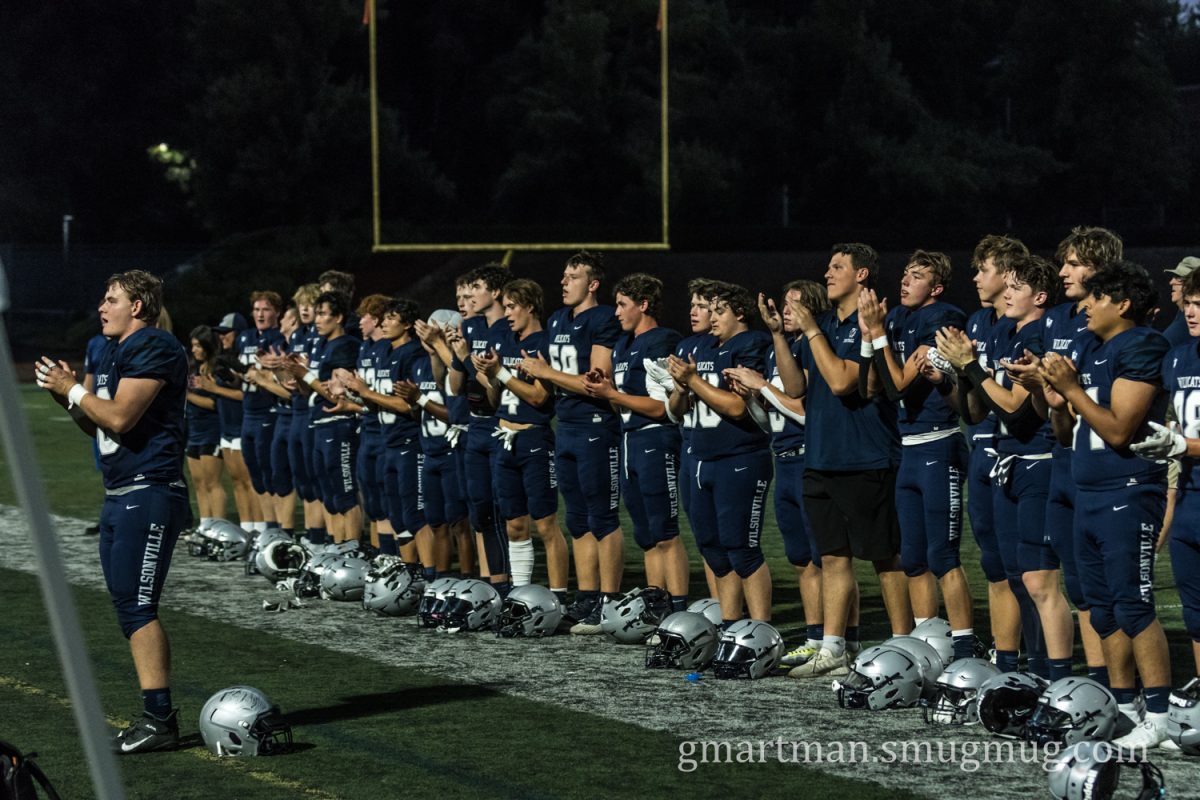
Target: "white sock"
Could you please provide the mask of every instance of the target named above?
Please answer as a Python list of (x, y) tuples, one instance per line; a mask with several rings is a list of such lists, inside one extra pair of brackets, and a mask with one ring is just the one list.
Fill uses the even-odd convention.
[(198, 528), (199, 531), (204, 531), (209, 529), (212, 525), (214, 521), (212, 517), (205, 517), (201, 516)]
[(956, 638), (962, 636), (973, 636), (973, 628), (968, 628), (966, 629), (952, 630), (951, 633), (952, 638)]
[(1136, 724), (1142, 721), (1135, 703), (1124, 703), (1118, 705), (1118, 710), (1133, 722)]
[(835, 657), (841, 656), (845, 653), (846, 645), (845, 637), (825, 635), (822, 642), (822, 648), (829, 651)]
[(528, 585), (531, 581), (535, 557), (533, 543), (531, 539), (516, 542), (509, 541), (510, 576), (513, 587)]
[(250, 523), (251, 528), (250, 526), (249, 530), (258, 532), (262, 532), (266, 530), (267, 526), (265, 521), (259, 521), (257, 522)]
[(823, 639), (819, 639), (807, 638), (806, 645), (810, 647), (819, 648), (823, 645)]
[(914, 619), (915, 625), (919, 625), (931, 618), (923, 617), (915, 617)]

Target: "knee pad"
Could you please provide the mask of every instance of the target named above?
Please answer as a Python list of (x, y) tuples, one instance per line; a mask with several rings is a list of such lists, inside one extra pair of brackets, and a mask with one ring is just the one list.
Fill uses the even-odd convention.
[(1131, 640), (1152, 624), (1156, 618), (1155, 608), (1153, 604), (1129, 600), (1118, 600), (1115, 604), (1113, 610), (1116, 624)]
[(1115, 633), (1119, 630), (1119, 626), (1111, 608), (1099, 606), (1092, 606), (1090, 610), (1090, 620), (1092, 627), (1100, 638), (1103, 639)]
[(119, 625), (126, 639), (130, 639), (134, 633), (157, 619), (157, 606), (139, 606), (135, 597), (123, 600), (114, 600)]
[(743, 547), (732, 550), (728, 553), (729, 560), (734, 570), (740, 578), (745, 579), (753, 575), (764, 563), (763, 553), (760, 547)]
[(980, 564), (987, 580), (991, 583), (996, 583), (1006, 580), (1007, 578), (1003, 564), (998, 552), (994, 551), (981, 551)]
[(901, 566), (907, 578), (915, 578), (923, 575), (929, 571), (929, 565), (922, 563), (913, 564), (903, 560)]
[(813, 561), (812, 550), (806, 532), (802, 530), (794, 530), (789, 533), (781, 530), (784, 543), (785, 555), (789, 563), (798, 567), (806, 566)]
[(598, 531), (594, 527), (592, 531), (593, 535), (598, 542), (603, 540), (620, 528), (618, 523), (610, 527), (605, 527)]
[(1185, 606), (1183, 610), (1183, 616), (1185, 625), (1185, 629), (1189, 637), (1195, 642), (1200, 642), (1200, 608), (1190, 608)]
[(934, 553), (929, 559), (929, 568), (938, 580), (942, 579), (948, 573), (961, 566), (961, 562), (959, 555), (956, 551)]
[(572, 539), (578, 539), (590, 532), (595, 533), (590, 529), (588, 517), (586, 511), (569, 507), (565, 516), (565, 521), (567, 530)]
[(1066, 592), (1069, 600), (1078, 609), (1082, 611), (1088, 610), (1089, 606), (1085, 598), (1078, 575), (1073, 569), (1070, 573), (1064, 568), (1063, 575)]

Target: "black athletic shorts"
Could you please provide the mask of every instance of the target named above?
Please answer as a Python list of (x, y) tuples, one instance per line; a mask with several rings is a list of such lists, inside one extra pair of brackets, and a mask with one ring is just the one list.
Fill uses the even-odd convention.
[(899, 554), (901, 538), (895, 503), (896, 470), (891, 468), (853, 471), (830, 471), (807, 469), (804, 474), (803, 499), (817, 548), (822, 556), (846, 550), (856, 559), (879, 561), (890, 559)]
[(190, 445), (186, 447), (186, 454), (188, 458), (197, 460), (204, 456), (211, 456), (221, 458), (221, 447), (219, 442), (215, 443), (199, 445)]

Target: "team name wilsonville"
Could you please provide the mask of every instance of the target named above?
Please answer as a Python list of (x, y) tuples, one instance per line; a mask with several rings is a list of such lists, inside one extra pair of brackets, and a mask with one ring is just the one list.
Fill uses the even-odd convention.
[(162, 524), (152, 523), (149, 527), (139, 582), (138, 601), (140, 605), (151, 605), (153, 601), (153, 588), (156, 577), (163, 535), (165, 528)]

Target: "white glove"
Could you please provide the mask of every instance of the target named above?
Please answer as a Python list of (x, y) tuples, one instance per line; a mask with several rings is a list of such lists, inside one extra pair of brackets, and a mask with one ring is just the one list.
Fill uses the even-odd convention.
[(669, 371), (666, 366), (666, 359), (653, 359), (647, 358), (643, 360), (643, 366), (648, 377), (654, 382), (661, 385), (671, 385), (672, 379)]
[(926, 352), (926, 357), (928, 361), (934, 368), (947, 375), (952, 376), (955, 374), (954, 368), (947, 358), (940, 353), (936, 348), (931, 348)]
[(1151, 461), (1160, 461), (1181, 456), (1187, 451), (1187, 440), (1181, 434), (1155, 422), (1149, 422), (1152, 433), (1140, 441), (1130, 445), (1130, 450), (1139, 457)]

